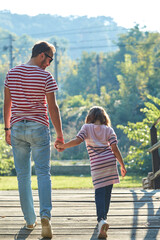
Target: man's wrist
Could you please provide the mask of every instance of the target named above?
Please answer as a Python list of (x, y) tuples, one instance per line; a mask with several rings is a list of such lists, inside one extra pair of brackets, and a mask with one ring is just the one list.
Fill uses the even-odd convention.
[(57, 137), (56, 140), (62, 142), (63, 143), (64, 142), (64, 138), (62, 137)]
[(11, 129), (11, 127), (9, 128), (4, 128), (5, 131), (7, 131)]

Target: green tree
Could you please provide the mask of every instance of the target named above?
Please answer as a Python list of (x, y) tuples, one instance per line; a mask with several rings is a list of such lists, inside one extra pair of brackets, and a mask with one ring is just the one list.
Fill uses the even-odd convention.
[(74, 95), (80, 95), (84, 96), (89, 93), (93, 94), (97, 92), (96, 84), (97, 78), (96, 59), (96, 53), (91, 53), (89, 54), (85, 52), (83, 52), (82, 56), (79, 62), (73, 62), (73, 66), (68, 72), (67, 77), (64, 84), (64, 87), (69, 95), (73, 96)]
[[(143, 172), (148, 173), (146, 172), (151, 171), (151, 157), (148, 151), (146, 150), (149, 148), (150, 144), (150, 129), (152, 125), (160, 116), (160, 99), (147, 94), (147, 99), (149, 100), (144, 103), (145, 107), (139, 110), (145, 114), (144, 119), (140, 122), (132, 123), (134, 122), (128, 122), (127, 126), (118, 125), (117, 128), (122, 129), (123, 131), (127, 136), (130, 141), (131, 144), (129, 148), (128, 154), (125, 160), (127, 162), (128, 166), (129, 169)], [(158, 132), (160, 132), (160, 126), (158, 126)]]

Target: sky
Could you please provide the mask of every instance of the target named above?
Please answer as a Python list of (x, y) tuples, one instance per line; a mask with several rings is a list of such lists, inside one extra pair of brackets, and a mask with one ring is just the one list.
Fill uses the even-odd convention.
[(29, 0), (25, 1), (21, 0), (3, 0), (0, 4), (0, 10), (8, 10), (12, 13), (22, 14), (26, 14), (32, 16), (40, 14), (47, 14), (64, 16), (68, 16), (72, 15), (77, 16), (83, 16), (94, 17), (101, 16), (112, 17), (115, 22), (120, 26), (127, 28), (133, 27), (138, 23), (141, 29), (146, 25), (146, 30), (151, 31), (156, 31), (160, 32), (160, 15), (159, 11), (160, 7), (160, 0), (96, 0), (49, 0), (44, 0), (46, 1), (38, 0)]

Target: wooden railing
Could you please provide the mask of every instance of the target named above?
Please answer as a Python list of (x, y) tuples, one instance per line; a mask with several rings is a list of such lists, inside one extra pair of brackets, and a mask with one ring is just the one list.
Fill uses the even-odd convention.
[(153, 174), (151, 178), (151, 179), (153, 182), (153, 188), (156, 189), (160, 189), (160, 158), (158, 150), (159, 147), (160, 149), (160, 139), (158, 142), (157, 137), (157, 130), (156, 126), (159, 122), (160, 124), (160, 116), (152, 126), (150, 130), (151, 141), (151, 145), (153, 145), (147, 150), (151, 153), (152, 159), (152, 168)]

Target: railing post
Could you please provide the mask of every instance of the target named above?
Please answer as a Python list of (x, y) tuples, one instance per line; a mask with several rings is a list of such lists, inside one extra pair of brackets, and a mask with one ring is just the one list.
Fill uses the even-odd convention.
[[(159, 156), (158, 149), (156, 149), (151, 152), (152, 160), (152, 168), (154, 175), (160, 168), (160, 161)], [(155, 126), (153, 125), (150, 130), (151, 141), (151, 145), (155, 145), (153, 144), (157, 143), (157, 130)], [(160, 189), (160, 177), (157, 177), (154, 181), (153, 186), (154, 184), (154, 189)]]

